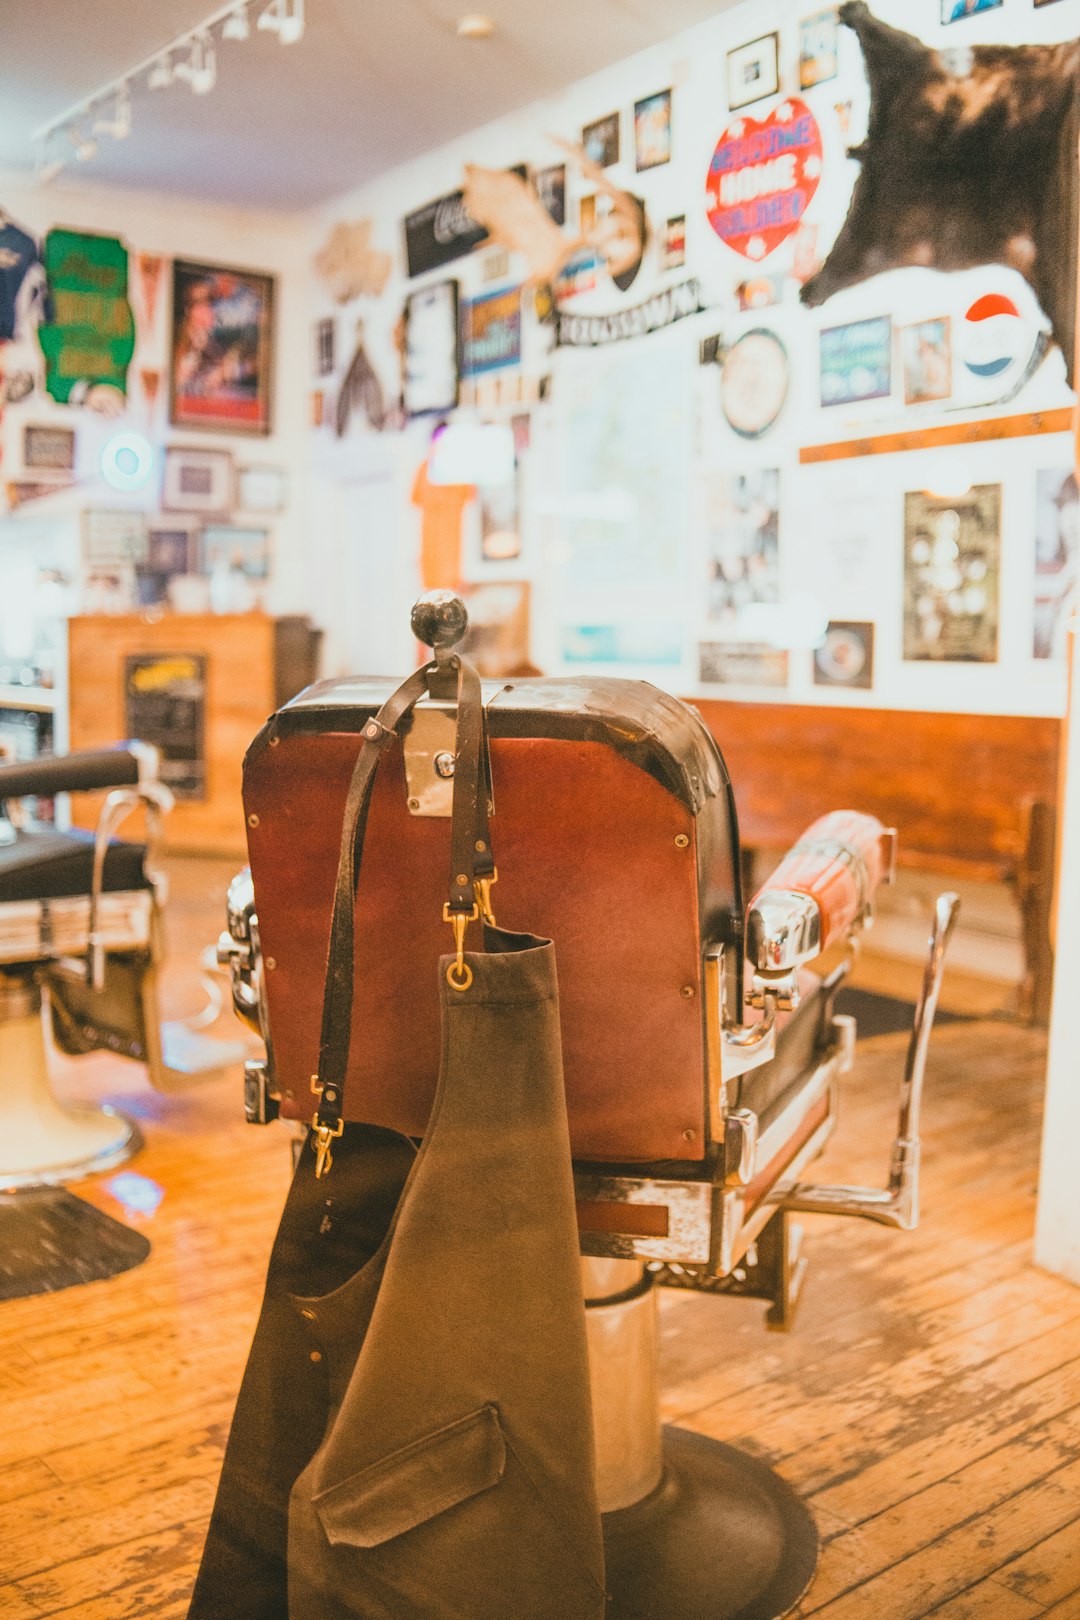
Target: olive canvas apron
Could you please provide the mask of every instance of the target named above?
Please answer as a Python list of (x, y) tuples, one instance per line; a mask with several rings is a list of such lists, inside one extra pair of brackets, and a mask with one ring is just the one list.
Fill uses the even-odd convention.
[[(365, 742), (349, 789), (331, 932), (313, 1138), (321, 1187), (331, 1188), (343, 1159), (351, 1189), (366, 1186), (357, 1166), (370, 1157), (371, 1216), (345, 1222), (357, 1235), (355, 1271), (326, 1288), (327, 1271), (299, 1290), (276, 1288), (275, 1320), (287, 1309), (291, 1366), (314, 1369), (319, 1388), (303, 1400), (309, 1438), (291, 1445), (288, 1468), (274, 1473), (274, 1599), (280, 1604), (282, 1476), (290, 1474), (286, 1551), (288, 1620), (551, 1620), (599, 1620), (605, 1608), (601, 1527), (596, 1495), (586, 1337), (562, 1069), (554, 948), (549, 941), (496, 928), (489, 903), (495, 869), (487, 833), (488, 789), (479, 680), (456, 656), (458, 725), (447, 920), (453, 924), (456, 952), (438, 964), (442, 1027), (440, 1075), (432, 1115), (420, 1149), (390, 1133), (341, 1124), (354, 980), (353, 904), (377, 758), (425, 687), (425, 670), (410, 678), (364, 728)], [(205, 1561), (191, 1615), (282, 1616), (284, 1609), (245, 1607), (245, 1594), (230, 1580), (227, 1607), (215, 1610)], [(404, 1167), (389, 1146), (397, 1141), (412, 1160), (387, 1228), (386, 1193)], [(465, 951), (465, 924), (483, 909), (485, 951)], [(224, 1474), (214, 1521), (223, 1515)], [(310, 1157), (297, 1174), (312, 1179)], [(309, 1435), (315, 1410), (322, 1427)]]

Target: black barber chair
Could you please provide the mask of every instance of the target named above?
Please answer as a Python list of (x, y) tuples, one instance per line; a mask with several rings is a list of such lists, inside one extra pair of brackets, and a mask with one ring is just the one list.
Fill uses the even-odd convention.
[[(158, 778), (158, 750), (137, 741), (114, 748), (0, 765), (0, 1189), (70, 1181), (120, 1163), (137, 1151), (141, 1141), (136, 1124), (109, 1106), (70, 1106), (56, 1098), (48, 1077), (41, 1009), (45, 991), (55, 1043), (68, 1055), (104, 1050), (145, 1063), (155, 1086), (167, 1086), (155, 992), (164, 881), (154, 868), (152, 855), (173, 796)], [(95, 832), (61, 831), (20, 816), (22, 798), (108, 789)], [(112, 834), (124, 818), (138, 806), (146, 810), (147, 844), (116, 840)]]
[[(595, 1433), (612, 1620), (763, 1620), (787, 1612), (811, 1581), (818, 1536), (806, 1508), (771, 1470), (727, 1446), (659, 1424), (656, 1289), (660, 1285), (767, 1300), (771, 1327), (788, 1327), (803, 1269), (793, 1214), (822, 1212), (910, 1229), (918, 1220), (919, 1110), (927, 1048), (956, 898), (939, 901), (901, 1089), (899, 1126), (884, 1188), (826, 1187), (802, 1179), (835, 1127), (838, 1084), (853, 1062), (855, 1022), (833, 1011), (847, 964), (817, 975), (808, 966), (828, 944), (850, 940), (869, 919), (876, 884), (889, 879), (896, 837), (869, 818), (841, 811), (812, 826), (749, 905), (743, 900), (733, 795), (719, 750), (694, 711), (643, 683), (586, 678), (484, 684), (500, 920), (552, 936), (558, 960), (565, 1072), (587, 1308)], [(346, 787), (363, 738), (395, 682), (357, 678), (315, 685), (274, 715), (248, 752), (243, 783), (252, 868), (233, 882), (219, 957), (232, 965), (235, 1010), (266, 1039), (267, 1059), (247, 1064), (246, 1107), (251, 1122), (311, 1116), (329, 923)], [(465, 625), (462, 603), (437, 592), (414, 613), (414, 630), (437, 648), (427, 693), (385, 759), (374, 789), (356, 909), (357, 939), (370, 942), (353, 992), (367, 1057), (355, 1088), (370, 1122), (421, 1135), (438, 1058), (438, 1021), (428, 986), (447, 933), (425, 895), (438, 893), (454, 772), (452, 698), (440, 676)]]

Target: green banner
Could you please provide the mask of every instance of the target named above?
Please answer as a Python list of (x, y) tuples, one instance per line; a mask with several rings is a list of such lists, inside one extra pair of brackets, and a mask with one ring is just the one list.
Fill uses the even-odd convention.
[(128, 252), (118, 238), (54, 228), (45, 239), (43, 258), (54, 308), (53, 322), (39, 326), (38, 338), (46, 360), (46, 388), (59, 403), (68, 403), (76, 384), (109, 384), (126, 395), (127, 372), (135, 344), (134, 318), (128, 299)]

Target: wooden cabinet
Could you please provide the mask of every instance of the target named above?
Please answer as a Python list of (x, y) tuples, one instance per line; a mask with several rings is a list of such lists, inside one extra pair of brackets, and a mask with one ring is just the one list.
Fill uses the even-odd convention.
[[(144, 716), (144, 730), (157, 726), (159, 734), (146, 737), (176, 756), (165, 761), (163, 775), (177, 790), (177, 803), (166, 824), (167, 849), (247, 856), (241, 794), (242, 759), (251, 740), (275, 707), (315, 678), (319, 634), (306, 620), (249, 613), (240, 615), (166, 615), (154, 620), (140, 615), (77, 617), (68, 624), (70, 749), (100, 747), (136, 734), (135, 716)], [(98, 812), (95, 797), (73, 797), (72, 812), (75, 825), (92, 826)]]

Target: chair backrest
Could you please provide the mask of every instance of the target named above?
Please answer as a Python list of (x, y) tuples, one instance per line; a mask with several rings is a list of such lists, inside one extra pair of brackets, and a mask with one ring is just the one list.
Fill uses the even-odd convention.
[[(490, 831), (500, 877), (491, 897), (500, 925), (553, 937), (558, 961), (567, 1097), (575, 1157), (626, 1163), (702, 1160), (707, 1149), (702, 957), (708, 945), (723, 945), (733, 973), (741, 967), (744, 923), (733, 796), (717, 745), (691, 709), (643, 682), (588, 679), (536, 679), (485, 688), (495, 812)], [(396, 682), (372, 679), (321, 683), (278, 712), (256, 738), (244, 764), (244, 804), (263, 958), (274, 1072), (286, 1116), (311, 1116), (310, 1078), (317, 1068), (323, 982), (345, 797), (362, 730)], [(402, 747), (390, 748), (380, 767), (370, 811), (358, 891), (353, 1042), (346, 1088), (346, 1116), (420, 1135), (426, 1127), (439, 1063), (438, 960), (450, 950), (450, 934), (441, 917), (450, 824), (418, 784), (435, 782), (425, 729), (438, 723), (440, 706), (424, 702)]]

